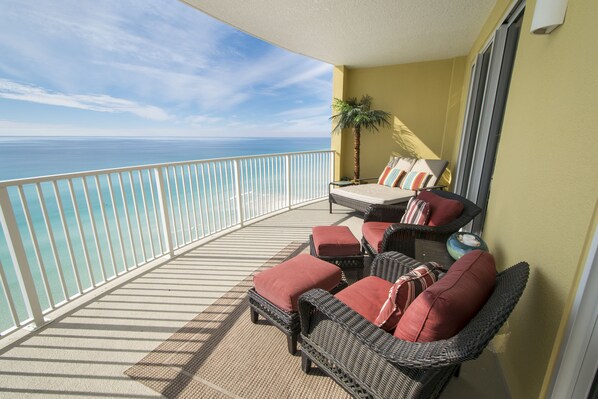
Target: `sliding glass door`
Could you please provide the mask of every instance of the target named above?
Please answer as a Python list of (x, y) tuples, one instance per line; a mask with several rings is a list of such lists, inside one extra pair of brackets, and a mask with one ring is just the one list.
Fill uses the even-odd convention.
[(475, 203), (483, 209), (482, 214), (477, 217), (469, 227), (473, 232), (480, 233), (483, 227), (500, 136), (510, 80), (522, 21), (523, 7), (521, 6), (499, 27), (491, 41), (478, 56), (472, 66), (467, 109), (462, 137), (456, 178), (455, 191)]

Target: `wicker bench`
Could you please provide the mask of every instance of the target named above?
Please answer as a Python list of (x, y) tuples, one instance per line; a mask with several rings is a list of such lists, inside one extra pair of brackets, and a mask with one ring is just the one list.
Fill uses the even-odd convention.
[(272, 268), (259, 273), (254, 276), (254, 287), (248, 291), (251, 321), (256, 324), (260, 314), (272, 324), (282, 331), (287, 337), (288, 352), (292, 354), (296, 353), (298, 336), (300, 331), (300, 323), (298, 311), (298, 297), (312, 288), (321, 288), (334, 294), (347, 286), (346, 282), (341, 279), (341, 268), (306, 254), (301, 254)]
[(317, 226), (312, 228), (312, 234), (309, 238), (310, 248), (310, 254), (324, 261), (335, 264), (345, 272), (356, 272), (358, 281), (363, 277), (364, 257), (361, 251), (361, 245), (357, 239), (346, 226)]

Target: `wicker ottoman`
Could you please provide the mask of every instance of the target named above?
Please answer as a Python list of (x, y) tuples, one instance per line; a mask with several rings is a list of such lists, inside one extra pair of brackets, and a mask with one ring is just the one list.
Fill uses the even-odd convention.
[(300, 324), (298, 311), (298, 297), (312, 288), (320, 288), (335, 293), (346, 287), (347, 283), (341, 279), (341, 268), (318, 259), (307, 254), (301, 254), (272, 268), (259, 273), (254, 276), (254, 287), (248, 291), (251, 321), (257, 323), (259, 314), (287, 335), (288, 350), (292, 354), (296, 353), (298, 336), (300, 331)]
[(347, 226), (317, 226), (312, 228), (312, 235), (310, 235), (310, 254), (340, 267), (344, 272), (353, 271), (357, 271), (357, 279), (363, 278), (364, 257), (361, 251), (360, 243)]

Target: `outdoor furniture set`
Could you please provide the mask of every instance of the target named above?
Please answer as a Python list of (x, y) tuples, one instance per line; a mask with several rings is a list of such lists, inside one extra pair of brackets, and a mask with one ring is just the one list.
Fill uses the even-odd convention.
[[(415, 259), (417, 241), (441, 242), (473, 219), (481, 211), (476, 205), (458, 195), (438, 190), (424, 191), (401, 206), (373, 205), (366, 209), (364, 220), (362, 246), (346, 226), (316, 226), (309, 237), (310, 255), (302, 254), (254, 276), (254, 287), (248, 291), (251, 319), (255, 324), (260, 314), (286, 334), (289, 352), (295, 355), (298, 338), (301, 342), (301, 367), (307, 374), (313, 362), (353, 396), (361, 398), (437, 398), (453, 376), (458, 374), (461, 363), (478, 357), (509, 316), (524, 290), (529, 274), (529, 266), (523, 262), (497, 274), (493, 256), (487, 252), (475, 250), (464, 255), (448, 268), (433, 262), (422, 263)], [(363, 278), (363, 250), (373, 258), (369, 277)], [(343, 272), (357, 272), (357, 281), (349, 286), (342, 278)]]

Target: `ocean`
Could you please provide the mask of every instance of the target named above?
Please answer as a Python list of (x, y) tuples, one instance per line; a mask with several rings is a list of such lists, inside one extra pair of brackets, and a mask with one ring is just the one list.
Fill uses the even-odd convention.
[[(152, 178), (146, 169), (142, 174), (124, 174), (120, 183), (116, 176), (102, 175), (99, 180), (75, 178), (69, 191), (68, 183), (62, 180), (53, 188), (50, 183), (42, 183), (38, 194), (32, 184), (22, 190), (27, 204), (28, 214), (18, 198), (18, 190), (13, 188), (8, 191), (42, 308), (47, 309), (51, 306), (47, 292), (57, 304), (96, 284), (100, 284), (104, 277), (113, 277), (138, 263), (137, 256), (165, 252), (160, 242), (155, 194), (142, 191), (152, 185)], [(108, 138), (86, 137), (0, 137), (0, 181), (66, 173), (173, 162), (330, 149), (330, 138)], [(169, 180), (169, 203), (175, 240), (187, 242), (199, 236), (232, 226), (237, 218), (232, 180), (233, 170), (231, 162), (202, 166), (198, 169), (186, 168), (171, 169), (163, 175)], [(280, 204), (284, 197), (284, 161), (280, 156), (263, 161), (240, 162), (244, 183), (240, 193), (247, 213), (267, 214), (266, 205), (273, 201)], [(3, 232), (0, 227), (0, 263), (4, 272), (3, 280), (11, 294), (19, 321), (28, 319), (26, 306)], [(317, 156), (308, 156), (290, 166), (294, 173), (305, 173), (305, 178), (294, 178), (294, 184), (313, 182), (313, 176), (319, 176), (319, 196), (327, 186), (326, 173), (330, 164), (329, 153)], [(0, 284), (0, 333), (15, 326), (4, 289)], [(39, 247), (37, 254), (26, 218), (29, 218)], [(48, 225), (44, 220), (40, 199), (40, 194), (47, 207)], [(62, 199), (64, 214), (60, 213), (54, 189)], [(90, 235), (96, 228), (98, 238), (95, 242)], [(42, 272), (47, 275), (47, 288), (43, 284)], [(110, 245), (117, 257), (110, 260)], [(88, 189), (90, 202), (86, 202), (84, 189)], [(118, 247), (126, 248), (121, 257)], [(319, 173), (308, 174), (319, 167)], [(75, 211), (74, 202), (78, 204), (79, 210)]]
[(253, 138), (145, 138), (129, 137), (125, 138), (85, 137), (0, 137), (0, 181), (5, 180), (92, 170), (161, 163), (241, 156), (330, 149), (330, 137), (299, 138), (295, 137)]

